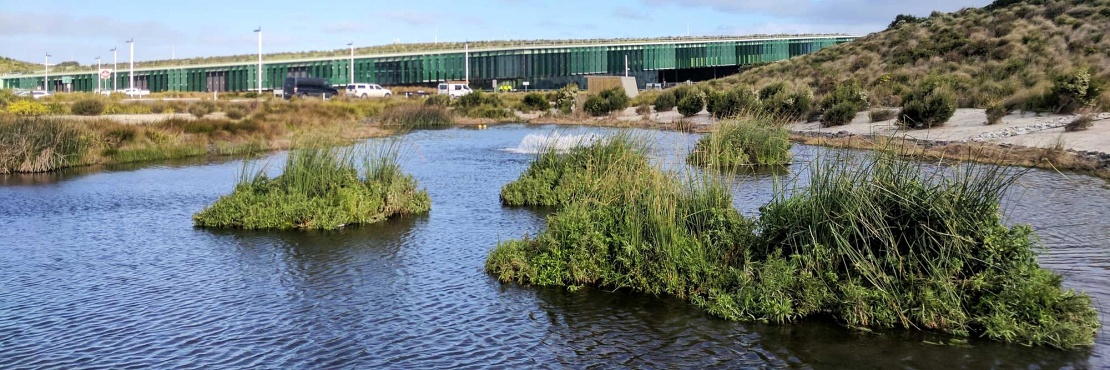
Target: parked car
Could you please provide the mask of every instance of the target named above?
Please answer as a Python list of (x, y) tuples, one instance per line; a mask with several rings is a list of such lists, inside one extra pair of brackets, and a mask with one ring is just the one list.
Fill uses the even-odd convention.
[(392, 91), (377, 84), (356, 83), (354, 84), (347, 85), (346, 96), (351, 97), (367, 98), (370, 97), (388, 97), (392, 96)]
[(282, 91), (284, 99), (289, 99), (295, 96), (302, 98), (313, 96), (324, 98), (324, 99), (338, 95), (338, 90), (331, 86), (327, 79), (322, 78), (300, 77), (288, 77), (284, 80)]
[(448, 81), (439, 84), (437, 93), (449, 95), (452, 98), (457, 98), (471, 93), (472, 91), (468, 85), (462, 81)]
[(34, 100), (35, 99), (39, 99), (45, 97), (51, 96), (53, 95), (49, 92), (40, 90), (37, 90), (30, 93)]
[(136, 88), (129, 88), (121, 90), (123, 94), (131, 98), (142, 98), (142, 97), (150, 94), (150, 91)]

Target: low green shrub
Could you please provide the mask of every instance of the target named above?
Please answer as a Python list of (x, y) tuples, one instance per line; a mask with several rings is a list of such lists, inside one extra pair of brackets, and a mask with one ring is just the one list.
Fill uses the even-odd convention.
[(607, 101), (599, 95), (590, 95), (585, 101), (583, 105), (583, 110), (592, 116), (597, 117), (608, 115), (611, 112)]
[(841, 102), (830, 107), (824, 111), (821, 120), (821, 125), (824, 127), (830, 127), (844, 125), (852, 122), (857, 113), (857, 105), (851, 102)]
[(773, 93), (766, 98), (762, 98), (759, 100), (763, 113), (781, 122), (787, 122), (796, 120), (803, 117), (807, 117), (809, 112), (813, 110), (813, 96), (812, 91), (805, 87), (800, 87), (795, 90), (789, 88), (785, 84), (760, 92)]
[(820, 108), (823, 112), (822, 121), (822, 125), (826, 127), (841, 125), (849, 123), (856, 113), (867, 109), (869, 105), (868, 95), (857, 83), (853, 82), (840, 84), (831, 92), (822, 99), (820, 104)]
[(705, 97), (699, 93), (692, 93), (686, 95), (678, 101), (677, 109), (679, 113), (686, 117), (691, 117), (701, 112), (704, 108), (705, 104)]
[(677, 103), (675, 92), (672, 90), (666, 90), (658, 95), (654, 102), (654, 107), (657, 112), (666, 112), (674, 109)]
[(99, 99), (82, 99), (75, 102), (71, 108), (71, 112), (76, 115), (93, 116), (99, 115), (103, 113), (106, 105)]
[(1078, 68), (1069, 72), (1056, 76), (1053, 80), (1053, 85), (1050, 93), (1050, 97), (1056, 104), (1056, 113), (1072, 113), (1081, 108), (1093, 106), (1097, 101), (1101, 94), (1101, 86), (1096, 82), (1092, 80), (1092, 75), (1088, 68)]
[(613, 88), (607, 89), (600, 92), (600, 96), (606, 100), (608, 107), (610, 111), (622, 111), (629, 107), (630, 99), (622, 87), (615, 87)]
[(551, 106), (549, 102), (546, 97), (542, 94), (538, 93), (527, 93), (523, 99), (522, 104), (526, 111), (545, 111), (549, 110)]
[(740, 114), (741, 107), (740, 96), (736, 90), (728, 90), (724, 91), (714, 91), (707, 95), (706, 102), (706, 110), (714, 117), (719, 119), (733, 117)]
[(925, 129), (942, 125), (954, 115), (956, 108), (956, 99), (952, 92), (943, 87), (934, 87), (930, 88), (920, 88), (914, 91), (911, 95), (904, 99), (904, 104), (902, 110), (899, 114), (899, 122), (906, 127), (916, 129)]
[(767, 118), (723, 120), (714, 132), (702, 137), (687, 158), (688, 162), (695, 165), (726, 170), (736, 170), (742, 166), (786, 165), (791, 161), (791, 144), (788, 130)]
[(288, 155), (283, 173), (275, 178), (270, 178), (262, 171), (253, 174), (243, 173), (233, 193), (220, 198), (213, 204), (193, 216), (195, 224), (202, 227), (256, 229), (338, 229), (350, 225), (375, 223), (394, 217), (426, 213), (430, 209), (431, 201), (426, 191), (418, 189), (415, 179), (403, 173), (398, 161), (399, 146), (392, 144), (375, 150), (360, 148), (331, 149), (305, 148), (292, 150)]

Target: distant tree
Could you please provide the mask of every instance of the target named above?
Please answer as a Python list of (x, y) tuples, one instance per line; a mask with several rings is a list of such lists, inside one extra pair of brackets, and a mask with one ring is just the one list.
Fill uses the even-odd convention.
[(888, 29), (896, 28), (904, 24), (909, 24), (922, 22), (925, 18), (915, 16), (907, 14), (900, 14), (895, 17), (895, 19), (889, 24)]

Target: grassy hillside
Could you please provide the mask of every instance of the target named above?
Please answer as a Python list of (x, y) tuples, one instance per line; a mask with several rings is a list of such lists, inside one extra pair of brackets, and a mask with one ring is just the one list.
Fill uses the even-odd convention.
[(0, 57), (0, 75), (11, 72), (32, 72), (42, 70), (42, 65), (35, 65), (35, 64), (17, 60), (4, 57)]
[(1008, 110), (1051, 111), (1074, 110), (1066, 106), (1077, 96), (1067, 94), (1069, 90), (1088, 94), (1080, 108), (1110, 108), (1110, 53), (1110, 0), (999, 0), (984, 8), (963, 10), (953, 13), (935, 13), (923, 18), (900, 15), (887, 30), (809, 55), (752, 69), (740, 74), (710, 83), (715, 89), (745, 84), (760, 87), (781, 81), (797, 85), (808, 85), (820, 97), (843, 85), (858, 84), (866, 93), (871, 106), (901, 106), (904, 98), (923, 85), (944, 85), (955, 94), (958, 107), (976, 107), (1003, 106)]

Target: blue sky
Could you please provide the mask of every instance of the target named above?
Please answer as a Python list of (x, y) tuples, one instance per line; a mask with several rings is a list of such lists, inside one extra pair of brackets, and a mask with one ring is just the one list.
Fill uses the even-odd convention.
[(155, 0), (139, 1), (38, 0), (32, 1), (7, 1), (0, 8), (0, 56), (41, 63), (46, 52), (52, 54), (51, 63), (74, 60), (84, 65), (95, 64), (98, 55), (111, 64), (111, 47), (120, 47), (120, 61), (128, 60), (126, 39), (135, 38), (135, 60), (146, 60), (257, 53), (257, 37), (252, 31), (259, 26), (263, 28), (263, 52), (345, 49), (348, 42), (363, 46), (400, 43), (463, 40), (597, 38), (680, 36), (689, 33), (693, 35), (744, 35), (758, 33), (837, 33), (864, 34), (881, 30), (899, 13), (926, 15), (934, 10), (949, 11), (986, 5), (991, 0), (945, 0), (923, 1), (870, 0), (658, 0), (528, 1), (524, 0), (412, 1), (292, 1), (280, 0), (262, 1), (198, 0), (171, 2)]

